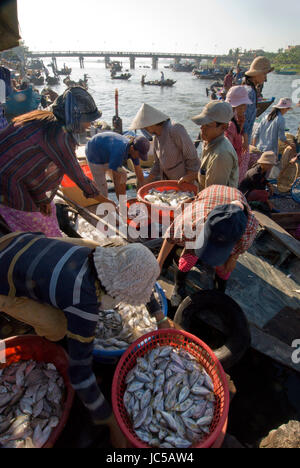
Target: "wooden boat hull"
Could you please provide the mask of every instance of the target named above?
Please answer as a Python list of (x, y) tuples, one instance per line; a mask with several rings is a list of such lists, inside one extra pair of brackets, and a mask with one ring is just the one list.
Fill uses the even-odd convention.
[(260, 101), (258, 101), (257, 106), (257, 113), (256, 117), (258, 117), (263, 113), (274, 103), (275, 99), (275, 97), (272, 97), (271, 99)]
[(162, 83), (161, 81), (157, 82), (147, 82), (141, 83), (143, 87), (145, 85), (155, 86), (168, 87), (172, 87), (176, 82), (177, 81), (170, 80), (170, 83)]

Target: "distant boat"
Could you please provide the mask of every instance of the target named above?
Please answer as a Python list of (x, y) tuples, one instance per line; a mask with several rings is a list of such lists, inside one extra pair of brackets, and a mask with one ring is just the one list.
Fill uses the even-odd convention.
[(37, 109), (40, 103), (41, 99), (41, 95), (37, 94), (33, 89), (31, 85), (27, 89), (19, 91), (15, 91), (7, 97), (5, 105), (5, 111), (6, 115), (10, 117), (14, 117)]
[(176, 81), (169, 79), (163, 80), (165, 81), (160, 80), (150, 81), (144, 81), (142, 78), (141, 82), (142, 86), (146, 85), (155, 86), (168, 87), (172, 87), (176, 82)]
[(294, 75), (298, 74), (298, 72), (294, 70), (275, 70), (275, 73), (281, 75)]
[(258, 117), (270, 107), (270, 105), (274, 103), (275, 99), (275, 97), (273, 97), (269, 99), (263, 99), (258, 101), (257, 104), (257, 113), (256, 117)]
[(65, 67), (60, 70), (57, 69), (56, 72), (56, 74), (61, 75), (70, 75), (72, 71), (72, 68), (69, 68), (65, 66)]
[(111, 79), (116, 80), (129, 80), (132, 75), (129, 73), (125, 73), (118, 75), (114, 73), (111, 73)]

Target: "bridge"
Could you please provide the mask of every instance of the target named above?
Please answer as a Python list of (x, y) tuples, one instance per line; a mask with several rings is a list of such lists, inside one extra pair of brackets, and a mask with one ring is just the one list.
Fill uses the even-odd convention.
[(152, 58), (152, 68), (157, 70), (159, 59), (174, 59), (175, 63), (180, 63), (181, 59), (188, 60), (194, 60), (198, 65), (203, 59), (212, 60), (216, 58), (218, 63), (222, 60), (228, 59), (228, 56), (224, 55), (199, 54), (179, 53), (144, 52), (135, 52), (113, 51), (37, 51), (33, 52), (29, 52), (28, 55), (31, 58), (51, 57), (55, 58), (60, 57), (78, 57), (81, 65), (83, 68), (84, 58), (87, 57), (103, 57), (106, 65), (108, 68), (111, 58), (129, 58), (130, 62), (130, 68), (135, 69), (135, 60), (138, 58)]

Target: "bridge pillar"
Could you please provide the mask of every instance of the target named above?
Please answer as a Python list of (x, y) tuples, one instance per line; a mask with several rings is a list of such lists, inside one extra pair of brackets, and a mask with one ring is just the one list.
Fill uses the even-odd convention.
[(81, 54), (79, 57), (80, 68), (84, 68), (84, 58)]
[(153, 56), (152, 59), (152, 68), (153, 70), (157, 70), (158, 66), (158, 58), (157, 56)]
[(110, 57), (109, 56), (105, 56), (104, 58), (105, 62), (105, 68), (109, 68), (110, 62)]
[(135, 56), (130, 56), (130, 69), (135, 69)]

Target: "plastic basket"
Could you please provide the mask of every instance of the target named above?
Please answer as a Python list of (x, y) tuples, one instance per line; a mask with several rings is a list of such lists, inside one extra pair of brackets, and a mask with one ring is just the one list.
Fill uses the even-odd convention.
[[(63, 194), (78, 204), (83, 207), (87, 207), (92, 205), (99, 204), (99, 201), (93, 198), (86, 198), (83, 193), (81, 189), (65, 174), (61, 183), (61, 187)], [(94, 180), (92, 174), (88, 165), (82, 163), (81, 168), (84, 173), (89, 179)]]
[[(130, 219), (128, 216), (129, 211), (131, 206), (135, 204), (139, 205), (140, 203), (142, 206), (142, 203), (135, 198), (130, 198), (132, 199), (128, 199), (126, 204), (127, 206), (127, 223), (128, 227), (129, 225), (136, 229), (137, 229), (142, 226), (149, 226), (150, 223), (151, 225), (151, 220), (149, 216), (149, 214), (147, 219), (143, 219), (142, 221), (137, 223), (134, 219)], [(148, 208), (147, 206), (147, 210), (148, 212)]]
[(126, 388), (125, 380), (128, 373), (136, 364), (137, 357), (144, 355), (152, 349), (158, 346), (172, 346), (178, 349), (182, 348), (186, 350), (197, 359), (211, 377), (213, 381), (216, 400), (213, 420), (210, 426), (210, 433), (204, 435), (200, 442), (194, 445), (195, 448), (210, 448), (217, 444), (220, 446), (225, 435), (229, 408), (229, 393), (226, 375), (220, 363), (210, 348), (198, 338), (184, 331), (172, 329), (161, 329), (146, 335), (133, 343), (123, 355), (119, 362), (114, 375), (112, 389), (112, 402), (114, 414), (119, 425), (123, 433), (131, 445), (136, 448), (152, 448), (139, 439), (132, 428), (132, 424), (123, 403), (123, 398)]
[(295, 202), (300, 203), (300, 179), (299, 177), (293, 185), (291, 191), (292, 197)]
[(198, 190), (195, 185), (187, 183), (183, 183), (179, 185), (177, 180), (168, 180), (166, 181), (159, 181), (148, 184), (142, 187), (138, 190), (137, 195), (138, 200), (144, 203), (148, 208), (150, 214), (151, 212), (151, 216), (158, 218), (158, 222), (165, 225), (169, 225), (169, 222), (174, 220), (174, 215), (175, 211), (174, 208), (165, 207), (161, 207), (145, 200), (145, 196), (148, 195), (150, 190), (153, 189), (163, 192), (165, 190), (187, 191), (192, 192), (197, 196)]
[[(126, 349), (114, 350), (111, 351), (107, 350), (94, 349), (93, 353), (94, 359), (95, 361), (100, 362), (104, 364), (112, 364), (116, 363), (128, 348), (124, 348)], [(159, 284), (160, 283), (156, 283), (155, 285), (155, 289), (159, 296), (162, 304), (162, 310), (165, 316), (167, 316), (168, 310), (168, 306), (167, 299), (165, 295), (163, 290)]]
[(64, 381), (65, 387), (64, 405), (62, 415), (58, 426), (54, 428), (48, 440), (44, 445), (43, 448), (52, 448), (65, 426), (67, 422), (74, 398), (74, 391), (71, 385), (68, 374), (69, 364), (67, 354), (62, 347), (43, 338), (33, 335), (21, 336), (11, 337), (4, 340), (5, 346), (5, 364), (0, 364), (0, 368), (6, 367), (14, 363), (21, 361), (27, 361), (31, 359), (40, 362), (50, 363), (54, 364)]

